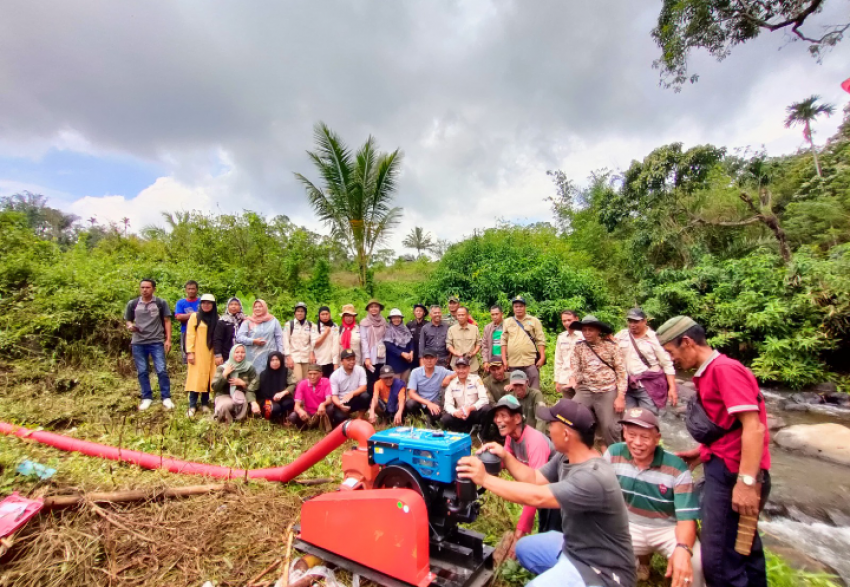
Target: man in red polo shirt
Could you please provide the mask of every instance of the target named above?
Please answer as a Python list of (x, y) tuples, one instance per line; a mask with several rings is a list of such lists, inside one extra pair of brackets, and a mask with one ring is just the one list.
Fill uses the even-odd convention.
[(707, 346), (705, 329), (689, 317), (678, 316), (667, 321), (657, 332), (658, 339), (670, 355), (679, 371), (697, 369), (693, 379), (698, 395), (695, 399), (703, 408), (708, 421), (699, 418), (699, 410), (689, 409), (689, 428), (694, 435), (696, 429), (703, 442), (700, 447), (677, 454), (691, 464), (700, 461), (704, 464), (705, 483), (702, 506), (702, 561), (706, 582), (709, 587), (767, 587), (764, 552), (760, 538), (756, 532), (750, 555), (744, 556), (734, 550), (740, 516), (757, 516), (767, 499), (770, 489), (770, 456), (765, 404), (754, 376), (745, 366)]

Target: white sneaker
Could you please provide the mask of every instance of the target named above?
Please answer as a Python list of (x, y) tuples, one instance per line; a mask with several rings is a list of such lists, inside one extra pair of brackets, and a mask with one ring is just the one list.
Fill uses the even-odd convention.
[(186, 413), (187, 417), (189, 418), (193, 418), (196, 412), (196, 409), (194, 408), (189, 408)]
[(140, 411), (144, 411), (148, 409), (152, 404), (152, 399), (143, 399), (140, 404), (138, 410)]
[(165, 398), (162, 402), (164, 409), (168, 410), (172, 410), (176, 407), (170, 398)]

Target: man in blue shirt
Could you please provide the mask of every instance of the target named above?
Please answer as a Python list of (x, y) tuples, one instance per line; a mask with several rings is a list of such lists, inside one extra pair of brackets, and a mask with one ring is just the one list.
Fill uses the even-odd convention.
[(432, 426), (436, 425), (440, 418), (442, 410), (441, 405), (441, 389), (457, 376), (454, 372), (442, 366), (437, 366), (438, 357), (433, 349), (425, 348), (421, 357), (422, 366), (412, 370), (408, 384), (408, 392), (409, 398), (406, 402), (404, 412), (413, 416), (420, 414), (427, 416)]
[(181, 323), (180, 345), (183, 364), (187, 364), (187, 356), (185, 348), (185, 340), (187, 325), (188, 321), (192, 314), (198, 311), (200, 300), (197, 295), (199, 287), (197, 281), (191, 280), (185, 283), (186, 298), (181, 299), (176, 303), (174, 317)]

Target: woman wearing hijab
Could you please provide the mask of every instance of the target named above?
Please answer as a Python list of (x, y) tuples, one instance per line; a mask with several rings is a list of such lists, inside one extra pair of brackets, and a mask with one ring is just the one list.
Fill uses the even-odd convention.
[(232, 325), (235, 334), (241, 325), (246, 318), (245, 314), (243, 312), (242, 304), (240, 299), (236, 297), (232, 297), (228, 300), (226, 309), (219, 319), (221, 321)]
[(246, 317), (237, 332), (236, 342), (245, 346), (249, 362), (254, 366), (258, 375), (267, 367), (269, 354), (275, 351), (283, 352), (283, 332), (279, 322), (268, 310), (268, 306), (265, 301), (259, 299), (254, 302), (251, 315)]
[(384, 338), (384, 344), (386, 348), (386, 364), (391, 366), (396, 376), (406, 382), (412, 365), (414, 355), (413, 350), (414, 346), (412, 333), (403, 322), (403, 314), (397, 307), (389, 312), (389, 322)]
[(269, 420), (280, 421), (290, 412), (294, 409), (295, 404), (292, 391), (288, 386), (287, 379), (288, 371), (283, 353), (275, 351), (269, 354), (267, 367), (260, 376), (256, 402), (262, 416)]
[(209, 412), (209, 393), (216, 366), (214, 359), (214, 336), (218, 320), (215, 298), (212, 294), (205, 294), (200, 298), (199, 310), (191, 315), (187, 323), (185, 343), (186, 348), (188, 369), (185, 388), (189, 395), (189, 408), (186, 415), (191, 418), (196, 414), (199, 395), (201, 400), (201, 412)]
[(212, 383), (212, 387), (216, 394), (215, 400), (214, 419), (219, 422), (230, 423), (244, 419), (247, 414), (249, 404), (254, 413), (259, 413), (260, 409), (256, 399), (256, 393), (259, 383), (259, 378), (254, 367), (247, 358), (247, 351), (245, 346), (237, 343), (232, 349), (227, 361), (216, 369), (215, 376)]
[(341, 351), (339, 343), (339, 328), (332, 320), (329, 306), (323, 306), (319, 309), (317, 322), (312, 334), (312, 340), (314, 360), (312, 362), (322, 367), (322, 376), (328, 378), (339, 365), (339, 356)]
[(346, 349), (351, 350), (355, 353), (357, 365), (362, 365), (361, 336), (360, 329), (356, 319), (357, 313), (353, 305), (349, 304), (343, 306), (341, 316), (342, 323), (339, 332), (339, 351), (336, 358), (339, 361), (339, 354)]
[(380, 367), (385, 364), (386, 356), (386, 351), (384, 340), (388, 324), (381, 314), (384, 308), (383, 304), (372, 298), (366, 305), (367, 315), (360, 323), (361, 335), (361, 349), (364, 367), (367, 373), (367, 393), (372, 394), (374, 384), (379, 378)]

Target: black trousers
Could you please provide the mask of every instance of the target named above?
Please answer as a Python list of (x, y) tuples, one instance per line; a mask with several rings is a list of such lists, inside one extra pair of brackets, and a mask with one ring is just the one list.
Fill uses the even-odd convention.
[(332, 362), (331, 364), (321, 365), (322, 371), (322, 376), (326, 378), (330, 378), (334, 371), (334, 365)]
[[(734, 550), (738, 527), (739, 515), (732, 509), (732, 491), (737, 482), (737, 475), (729, 471), (722, 459), (714, 456), (704, 466), (705, 479), (702, 504), (702, 526), (700, 536), (703, 569), (707, 587), (767, 587), (766, 563), (762, 542), (757, 532), (750, 555), (744, 556)], [(765, 470), (761, 496), (762, 507), (766, 502), (771, 489), (770, 474)]]
[(442, 427), (448, 430), (456, 432), (469, 432), (474, 425), (480, 425), (482, 428), (492, 421), (492, 417), (490, 414), (490, 406), (485, 406), (471, 412), (465, 420), (454, 416), (447, 412), (442, 413), (440, 420)]
[(427, 407), (412, 399), (408, 399), (405, 403), (405, 407), (404, 411), (405, 417), (409, 416), (414, 417), (423, 417), (427, 419), (430, 426), (435, 427), (437, 426), (440, 420), (440, 415), (434, 416)]
[(287, 413), (291, 412), (294, 408), (295, 403), (292, 394), (289, 394), (280, 401), (268, 400), (261, 402), (261, 410), (264, 418), (273, 421), (283, 420)]
[(335, 427), (347, 420), (351, 415), (359, 411), (364, 411), (370, 408), (372, 395), (367, 391), (351, 399), (346, 405), (352, 409), (347, 413), (334, 405), (330, 405), (327, 410), (332, 424)]

